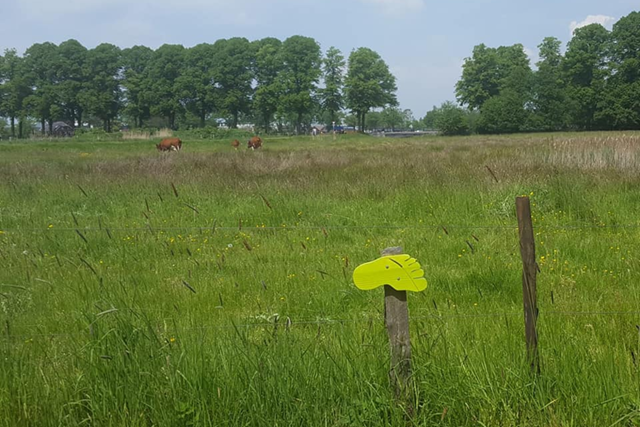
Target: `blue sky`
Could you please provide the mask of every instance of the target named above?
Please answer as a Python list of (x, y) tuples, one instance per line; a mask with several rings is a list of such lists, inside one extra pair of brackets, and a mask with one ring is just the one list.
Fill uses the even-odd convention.
[(615, 21), (640, 7), (638, 0), (565, 0), (559, 1), (480, 0), (470, 1), (448, 0), (195, 0), (4, 0), (0, 12), (0, 50), (15, 48), (21, 53), (33, 43), (48, 41), (59, 43), (73, 37), (89, 48), (106, 41), (124, 48), (140, 44), (155, 48), (165, 43), (177, 43), (188, 47), (203, 42), (213, 42), (218, 39), (239, 36), (253, 40), (271, 36), (283, 40), (290, 36), (299, 34), (315, 38), (324, 50), (335, 45), (347, 56), (352, 49), (363, 46), (376, 50), (388, 64), (397, 81), (400, 107), (411, 109), (416, 117), (421, 117), (433, 106), (455, 98), (454, 85), (460, 76), (462, 62), (479, 42), (494, 46), (522, 43), (535, 60), (538, 45), (544, 37), (555, 36), (565, 43), (570, 39), (571, 28), (585, 23), (600, 22), (610, 28)]

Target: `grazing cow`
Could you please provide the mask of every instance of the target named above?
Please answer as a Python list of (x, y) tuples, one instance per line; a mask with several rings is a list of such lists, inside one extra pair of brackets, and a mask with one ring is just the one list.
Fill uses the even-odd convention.
[(248, 148), (255, 149), (257, 149), (261, 147), (262, 145), (262, 140), (259, 136), (255, 136), (248, 140)]
[(234, 139), (231, 144), (236, 150), (237, 150), (240, 144), (239, 140), (235, 139)]
[(159, 144), (156, 144), (156, 148), (160, 151), (178, 151), (181, 149), (182, 145), (182, 141), (178, 138), (167, 138), (162, 140)]

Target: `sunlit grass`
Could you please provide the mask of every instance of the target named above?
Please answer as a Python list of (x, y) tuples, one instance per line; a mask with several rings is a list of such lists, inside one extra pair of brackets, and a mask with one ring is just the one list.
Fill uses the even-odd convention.
[[(262, 151), (234, 150), (227, 141), (186, 141), (181, 153), (157, 153), (152, 140), (91, 143), (70, 141), (0, 144), (0, 425), (400, 425), (406, 421), (403, 410), (395, 405), (387, 383), (388, 347), (382, 319), (382, 291), (360, 292), (350, 278), (356, 265), (373, 259), (387, 246), (401, 245), (424, 265), (429, 286), (425, 293), (409, 295), (416, 395), (416, 425), (638, 425), (640, 397), (638, 369), (640, 302), (637, 244), (640, 234), (637, 208), (640, 204), (640, 134), (604, 133), (392, 140), (357, 137), (266, 139)], [(538, 264), (539, 333), (542, 376), (531, 378), (525, 358), (520, 261), (514, 201), (519, 194), (531, 197)]]

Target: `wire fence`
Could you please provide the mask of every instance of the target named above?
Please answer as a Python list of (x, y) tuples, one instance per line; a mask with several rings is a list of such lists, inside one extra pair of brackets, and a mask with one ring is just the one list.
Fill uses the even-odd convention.
[[(357, 319), (350, 318), (322, 319), (309, 319), (297, 320), (288, 316), (273, 316), (271, 321), (248, 322), (244, 319), (226, 319), (223, 323), (194, 326), (177, 327), (174, 331), (197, 331), (230, 330), (245, 328), (283, 328), (288, 329), (298, 326), (339, 326), (377, 322), (382, 325), (384, 320), (383, 315), (362, 317)], [(508, 312), (439, 314), (420, 315), (409, 318), (411, 322), (443, 319), (448, 320), (455, 319), (492, 318), (523, 317), (523, 311), (512, 311)], [(640, 316), (640, 311), (539, 311), (539, 318), (543, 319), (547, 316), (582, 317), (591, 317), (595, 316), (609, 317)], [(85, 332), (71, 332), (63, 333), (55, 332), (49, 333), (39, 332), (26, 334), (22, 333), (15, 334), (11, 333), (8, 325), (4, 334), (5, 339), (15, 339), (26, 340), (40, 338), (78, 337), (92, 335), (92, 326), (87, 326)], [(174, 318), (149, 319), (158, 322), (165, 322), (175, 320)], [(28, 327), (37, 328), (39, 325), (21, 325), (21, 327)], [(115, 313), (120, 310), (109, 310), (109, 313)], [(131, 312), (140, 313), (130, 309)]]
[[(362, 225), (358, 226), (326, 225), (292, 226), (253, 226), (249, 225), (231, 226), (218, 226), (214, 225), (192, 226), (157, 227), (150, 224), (145, 227), (68, 227), (60, 228), (56, 227), (48, 228), (4, 228), (0, 227), (0, 232), (7, 233), (38, 233), (61, 232), (75, 232), (79, 231), (88, 232), (113, 232), (127, 232), (194, 231), (203, 231), (207, 230), (218, 231), (231, 231), (242, 230), (263, 231), (324, 230), (374, 230), (378, 229), (395, 230), (401, 230), (460, 229), (510, 230), (518, 230), (517, 224), (511, 225), (486, 225), (452, 224), (386, 225)], [(535, 225), (535, 230), (568, 230), (619, 229), (640, 229), (640, 223), (634, 224), (607, 224), (603, 225), (589, 224), (545, 225)]]

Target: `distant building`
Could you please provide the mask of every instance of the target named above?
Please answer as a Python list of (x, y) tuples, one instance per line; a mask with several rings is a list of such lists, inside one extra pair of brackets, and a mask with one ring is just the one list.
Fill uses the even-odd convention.
[(57, 121), (52, 124), (51, 136), (58, 137), (70, 137), (74, 136), (74, 130), (71, 126), (66, 123), (62, 121)]

